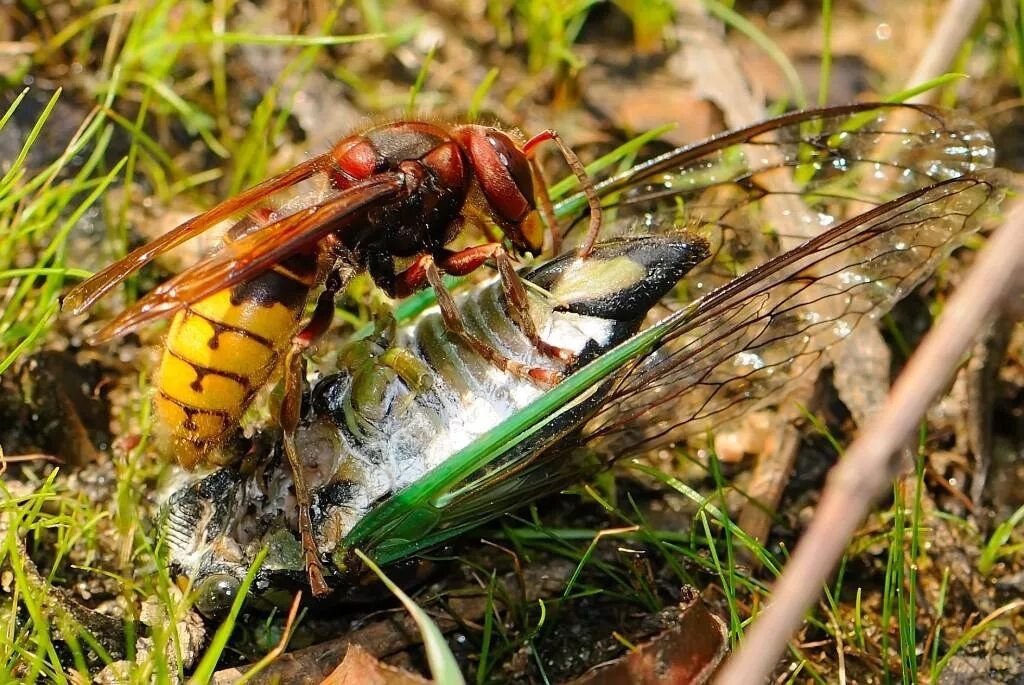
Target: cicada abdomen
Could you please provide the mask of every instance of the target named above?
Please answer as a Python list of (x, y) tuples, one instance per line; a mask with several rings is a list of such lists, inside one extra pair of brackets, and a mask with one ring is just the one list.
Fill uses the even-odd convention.
[[(344, 537), (380, 499), (389, 497), (445, 463), (448, 458), (546, 392), (534, 381), (501, 371), (462, 339), (448, 332), (437, 310), (399, 329), (380, 325), (374, 335), (352, 342), (339, 352), (337, 372), (325, 376), (313, 387), (309, 411), (294, 437), (314, 499), (313, 524), (317, 544), (323, 554), (335, 553)], [(626, 238), (599, 244), (587, 258), (567, 254), (522, 275), (529, 288), (529, 310), (543, 341), (570, 349), (577, 359), (570, 364), (541, 354), (511, 317), (499, 281), (476, 287), (458, 302), (468, 329), (520, 364), (545, 368), (565, 377), (635, 333), (649, 311), (708, 251), (702, 238), (679, 234)], [(167, 526), (171, 561), (196, 582), (217, 573), (217, 582), (224, 582), (225, 569), (236, 568), (223, 557), (224, 549), (244, 550), (238, 558), (246, 558), (271, 535), (280, 543), (282, 520), (294, 532), (298, 523), (280, 493), (289, 491), (290, 477), (277, 454), (268, 466), (249, 478), (228, 468), (176, 490), (169, 499)], [(592, 402), (565, 414), (502, 464), (537, 453), (580, 425), (601, 393), (592, 393)]]
[[(276, 368), (299, 328), (309, 295), (318, 283), (318, 260), (315, 252), (302, 252), (281, 261), (263, 273), (193, 303), (176, 313), (171, 324), (155, 380), (154, 429), (158, 449), (189, 470), (205, 462), (222, 463), (236, 457), (229, 445), (238, 433), (240, 419)], [(227, 246), (257, 223), (246, 219), (232, 227), (224, 237)]]

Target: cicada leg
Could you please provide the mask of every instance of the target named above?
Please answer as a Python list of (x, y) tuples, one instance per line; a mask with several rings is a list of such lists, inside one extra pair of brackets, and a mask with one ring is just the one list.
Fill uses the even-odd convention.
[[(351, 379), (351, 388), (345, 405), (344, 420), (349, 431), (364, 440), (379, 434), (381, 422), (389, 416), (400, 416), (415, 400), (416, 396), (429, 390), (433, 385), (434, 378), (427, 363), (405, 348), (393, 346), (393, 337), (373, 339), (375, 335), (355, 341), (346, 346), (339, 358), (339, 367), (348, 371)], [(399, 380), (408, 392), (393, 397), (392, 385)]]
[(414, 393), (423, 393), (433, 388), (433, 377), (427, 364), (408, 349), (399, 347), (390, 347), (380, 356), (380, 363), (393, 370), (406, 386)]
[(280, 421), (283, 437), (283, 447), (291, 469), (298, 509), (299, 529), (305, 564), (312, 592), (318, 598), (326, 595), (331, 591), (325, 580), (324, 570), (313, 534), (310, 509), (312, 501), (301, 458), (296, 449), (294, 437), (300, 419), (303, 382), (305, 375), (305, 360), (303, 354), (329, 329), (333, 319), (335, 294), (343, 288), (345, 280), (335, 271), (329, 277), (306, 326), (295, 336), (284, 360), (283, 394), (280, 409)]

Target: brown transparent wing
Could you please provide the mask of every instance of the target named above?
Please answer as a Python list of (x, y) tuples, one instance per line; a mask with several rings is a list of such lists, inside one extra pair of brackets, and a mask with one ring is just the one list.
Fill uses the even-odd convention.
[(209, 210), (189, 220), (156, 239), (138, 248), (76, 286), (64, 298), (62, 306), (77, 315), (83, 312), (113, 287), (161, 254), (211, 229), (221, 222), (262, 203), (278, 192), (293, 186), (321, 171), (329, 156), (325, 154), (303, 162), (282, 173), (222, 202)]
[(252, 277), (285, 258), (320, 241), (329, 234), (344, 229), (349, 222), (360, 219), (367, 208), (395, 197), (405, 187), (402, 174), (395, 172), (376, 175), (338, 194), (327, 201), (300, 210), (226, 245), (217, 252), (161, 284), (99, 331), (90, 341), (95, 344), (123, 335), (154, 319), (169, 316), (186, 306)]
[(940, 182), (882, 205), (839, 225), (800, 246), (744, 274), (658, 324), (667, 331), (657, 352), (626, 369), (584, 432), (586, 442), (615, 457), (641, 452), (706, 431), (760, 405), (779, 402), (787, 386), (823, 362), (827, 349), (839, 343), (861, 323), (878, 318), (929, 274), (978, 224), (980, 216), (1000, 199), (1004, 180), (998, 172), (988, 171)]

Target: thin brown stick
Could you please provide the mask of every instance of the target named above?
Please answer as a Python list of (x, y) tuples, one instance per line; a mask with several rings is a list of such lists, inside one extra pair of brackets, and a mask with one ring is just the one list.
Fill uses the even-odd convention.
[(5, 455), (0, 447), (0, 475), (6, 472), (9, 464), (30, 462), (35, 461), (42, 461), (62, 465), (66, 462), (58, 456), (42, 453), (33, 453), (13, 455)]
[(800, 626), (805, 613), (819, 597), (822, 588), (854, 532), (866, 516), (875, 499), (888, 489), (895, 476), (892, 457), (910, 440), (929, 405), (942, 392), (967, 350), (986, 322), (1024, 288), (1024, 203), (1019, 203), (979, 255), (975, 265), (959, 289), (951, 296), (935, 328), (928, 334), (893, 387), (884, 407), (862, 431), (837, 466), (832, 470), (815, 517), (775, 587), (772, 601), (754, 622), (734, 657), (726, 664), (717, 681), (720, 685), (761, 682), (777, 663), (789, 639)]

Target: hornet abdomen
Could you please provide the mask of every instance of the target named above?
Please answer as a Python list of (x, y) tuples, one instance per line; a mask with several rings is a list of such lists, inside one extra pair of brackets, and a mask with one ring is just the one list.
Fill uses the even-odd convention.
[(189, 470), (204, 461), (227, 461), (231, 455), (217, 456), (236, 434), (239, 421), (258, 391), (269, 379), (299, 328), (306, 302), (317, 281), (317, 260), (314, 254), (299, 254), (286, 260), (254, 278), (205, 298), (175, 314), (165, 343), (162, 359), (156, 376), (155, 429), (158, 449)]

